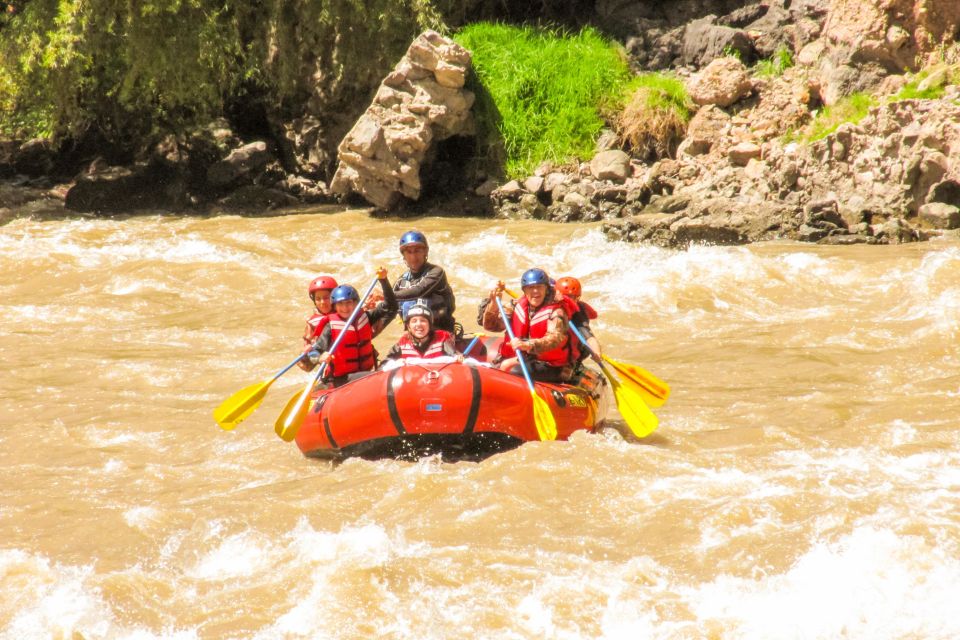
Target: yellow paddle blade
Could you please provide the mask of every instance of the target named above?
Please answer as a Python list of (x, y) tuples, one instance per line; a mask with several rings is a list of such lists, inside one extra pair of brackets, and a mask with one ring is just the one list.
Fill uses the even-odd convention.
[(615, 368), (617, 372), (624, 376), (626, 382), (652, 406), (657, 407), (662, 406), (670, 396), (670, 386), (649, 372), (637, 366), (617, 361), (603, 354), (603, 359)]
[(232, 395), (214, 410), (213, 417), (220, 427), (225, 430), (231, 430), (250, 415), (261, 403), (273, 381), (273, 380), (255, 383), (244, 388)]
[(531, 391), (531, 395), (533, 402), (533, 408), (535, 424), (540, 440), (545, 441), (555, 440), (557, 436), (557, 432), (555, 419), (548, 405), (535, 391)]
[(312, 380), (311, 383), (304, 389), (295, 393), (290, 399), (281, 413), (278, 417), (275, 423), (275, 432), (283, 440), (288, 442), (293, 440), (307, 414), (310, 404), (309, 393), (312, 386)]
[(616, 381), (610, 376), (611, 381), (618, 410), (635, 437), (643, 438), (651, 434), (658, 426), (658, 418), (635, 392)]

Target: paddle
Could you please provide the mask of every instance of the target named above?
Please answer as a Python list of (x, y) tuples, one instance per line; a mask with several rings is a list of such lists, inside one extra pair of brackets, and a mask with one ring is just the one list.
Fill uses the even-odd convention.
[(304, 358), (302, 353), (270, 379), (246, 387), (235, 393), (218, 406), (213, 413), (213, 417), (222, 429), (231, 430), (250, 415), (262, 402), (268, 390), (274, 381)]
[(637, 386), (637, 392), (645, 398), (647, 403), (654, 407), (662, 406), (669, 397), (670, 393), (669, 385), (644, 369), (634, 365), (617, 361), (603, 354), (603, 359), (607, 362), (630, 383)]
[[(536, 429), (541, 440), (556, 440), (557, 434), (555, 419), (546, 402), (537, 394), (522, 351), (516, 350), (516, 354), (531, 394)], [(515, 338), (510, 322), (498, 295), (495, 299), (505, 326), (507, 333), (511, 340)]]
[(466, 348), (463, 352), (464, 359), (466, 358), (480, 339), (487, 335), (483, 333), (477, 333), (473, 338)]
[[(602, 358), (610, 364), (619, 373), (625, 377), (628, 386), (636, 385), (636, 392), (640, 394), (650, 406), (659, 407), (665, 403), (671, 393), (669, 385), (649, 372), (637, 366), (613, 360), (604, 354)], [(505, 292), (515, 299), (519, 297), (517, 293), (504, 287)]]
[[(319, 369), (317, 373), (300, 392), (289, 401), (275, 422), (275, 431), (280, 438), (288, 442), (294, 439), (307, 413), (309, 406), (308, 398), (315, 385), (322, 377), (327, 368), (326, 361)], [(352, 324), (363, 307), (364, 303), (378, 282), (376, 276), (356, 306), (346, 322), (347, 327)], [(327, 353), (333, 354), (348, 331), (342, 331), (337, 337)]]
[[(658, 418), (651, 411), (636, 392), (621, 385), (620, 381), (614, 377), (601, 361), (598, 365), (611, 384), (618, 410), (633, 434), (638, 438), (646, 437), (658, 427)], [(586, 340), (574, 324), (570, 322), (569, 327), (580, 341), (584, 348), (590, 351), (591, 355), (596, 359), (596, 354), (589, 346)]]

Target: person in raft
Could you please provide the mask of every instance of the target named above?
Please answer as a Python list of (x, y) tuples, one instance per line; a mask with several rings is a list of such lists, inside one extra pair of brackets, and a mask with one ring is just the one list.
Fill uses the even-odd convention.
[(394, 284), (394, 293), (399, 303), (414, 302), (419, 299), (425, 299), (433, 313), (433, 323), (436, 328), (456, 334), (454, 315), (456, 305), (454, 293), (448, 282), (444, 269), (427, 261), (429, 247), (426, 236), (418, 231), (412, 230), (403, 234), (400, 239), (399, 248), (408, 269)]
[[(545, 271), (538, 268), (531, 268), (522, 274), (521, 283), (523, 295), (511, 306), (505, 304), (504, 308), (515, 337), (511, 340), (506, 334), (498, 354), (491, 362), (502, 370), (522, 376), (516, 352), (520, 351), (525, 354), (531, 376), (536, 380), (548, 382), (570, 381), (579, 355), (578, 342), (568, 329), (568, 321), (579, 309), (575, 302), (566, 296), (556, 291)], [(492, 292), (483, 317), (483, 328), (489, 331), (501, 331), (505, 329), (496, 301), (503, 290), (499, 284)]]
[(385, 360), (420, 358), (425, 358), (429, 359), (447, 356), (455, 358), (457, 362), (462, 362), (464, 358), (456, 349), (454, 335), (445, 330), (433, 328), (433, 313), (425, 300), (421, 299), (413, 303), (407, 302), (402, 304), (405, 331), (398, 341), (389, 351), (386, 355)]
[[(373, 291), (364, 304), (364, 311), (372, 311), (379, 307), (384, 301), (384, 295), (380, 292)], [(392, 322), (393, 318), (384, 316), (372, 324), (372, 337), (375, 338)]]
[(305, 371), (311, 371), (316, 365), (305, 356), (313, 347), (314, 343), (327, 322), (327, 317), (332, 311), (331, 293), (338, 285), (335, 279), (331, 276), (320, 276), (308, 283), (308, 294), (315, 307), (315, 312), (307, 319), (302, 338), (304, 357), (297, 365)]
[(602, 357), (601, 345), (591, 330), (589, 322), (598, 317), (597, 312), (587, 303), (581, 300), (582, 288), (580, 281), (573, 277), (562, 277), (556, 281), (556, 290), (574, 301), (578, 307), (578, 311), (570, 318), (570, 322), (580, 331), (590, 349), (582, 349), (577, 363), (579, 365), (593, 352), (595, 361), (600, 362)]
[[(373, 328), (382, 318), (392, 319), (397, 313), (397, 302), (387, 278), (387, 271), (381, 267), (376, 273), (385, 298), (375, 309), (359, 312), (351, 325), (347, 322), (360, 300), (357, 290), (349, 285), (340, 285), (331, 292), (331, 299), (335, 312), (328, 315), (326, 324), (321, 331), (309, 356), (313, 363), (329, 363), (324, 376), (334, 388), (340, 386), (361, 373), (374, 371), (376, 364), (376, 353), (372, 344)], [(347, 333), (334, 352), (328, 350), (343, 332)]]

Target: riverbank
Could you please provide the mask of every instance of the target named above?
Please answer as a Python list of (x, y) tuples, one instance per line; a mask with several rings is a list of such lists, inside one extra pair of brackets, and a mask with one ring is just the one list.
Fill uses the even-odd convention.
[(633, 71), (664, 70), (682, 81), (691, 106), (689, 122), (653, 141), (639, 142), (624, 125), (624, 113), (607, 113), (609, 127), (597, 138), (596, 155), (540, 165), (528, 176), (509, 177), (477, 160), (490, 152), (473, 125), (479, 87), (471, 77), (471, 52), (431, 30), (416, 37), (401, 60), (369, 89), (375, 97), (336, 114), (340, 122), (351, 117), (353, 126), (321, 135), (318, 126), (272, 124), (270, 135), (257, 135), (225, 117), (160, 140), (129, 162), (98, 147), (59, 146), (41, 139), (0, 144), (0, 210), (7, 219), (26, 204), (104, 215), (140, 210), (259, 213), (316, 203), (370, 204), (389, 215), (469, 215), (564, 222), (602, 221), (606, 237), (682, 248), (692, 243), (739, 244), (775, 238), (835, 244), (908, 242), (927, 239), (960, 226), (960, 48), (949, 38), (960, 25), (960, 11), (947, 1), (913, 3), (901, 0), (882, 10), (863, 0), (748, 4), (726, 13), (710, 4), (666, 18), (647, 12), (593, 7), (588, 20), (618, 37)]

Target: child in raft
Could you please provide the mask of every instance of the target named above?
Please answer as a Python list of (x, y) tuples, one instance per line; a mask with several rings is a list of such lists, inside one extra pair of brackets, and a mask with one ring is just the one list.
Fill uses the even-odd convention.
[(576, 278), (567, 276), (556, 280), (556, 290), (571, 299), (578, 305), (579, 309), (570, 319), (571, 324), (578, 329), (586, 341), (590, 350), (582, 349), (577, 362), (578, 366), (592, 353), (595, 360), (599, 363), (603, 357), (600, 343), (593, 333), (590, 326), (590, 320), (596, 319), (598, 315), (591, 305), (581, 300), (582, 288), (580, 281)]
[[(303, 351), (305, 355), (313, 348), (314, 343), (319, 336), (328, 319), (327, 317), (332, 311), (331, 293), (338, 285), (335, 279), (328, 275), (323, 275), (312, 280), (308, 285), (308, 294), (315, 308), (315, 312), (307, 319), (303, 334)], [(297, 365), (305, 371), (310, 371), (316, 366), (309, 358), (304, 357)]]
[[(374, 371), (376, 364), (376, 354), (372, 344), (373, 328), (382, 319), (391, 319), (396, 315), (398, 306), (384, 268), (377, 270), (377, 277), (385, 298), (374, 310), (365, 310), (357, 314), (352, 323), (347, 323), (360, 301), (360, 297), (356, 289), (349, 285), (340, 285), (330, 294), (335, 313), (328, 314), (326, 323), (308, 355), (313, 363), (329, 363), (324, 379), (329, 379), (333, 387), (338, 387), (363, 373)], [(335, 352), (329, 352), (341, 333), (345, 333), (344, 339), (340, 341)]]
[(405, 331), (398, 341), (387, 353), (385, 359), (389, 360), (417, 358), (422, 359), (430, 359), (444, 357), (453, 357), (456, 362), (462, 362), (464, 358), (456, 349), (454, 335), (444, 329), (434, 329), (433, 324), (433, 314), (428, 304), (422, 298), (412, 303), (404, 303), (404, 311), (403, 315)]

